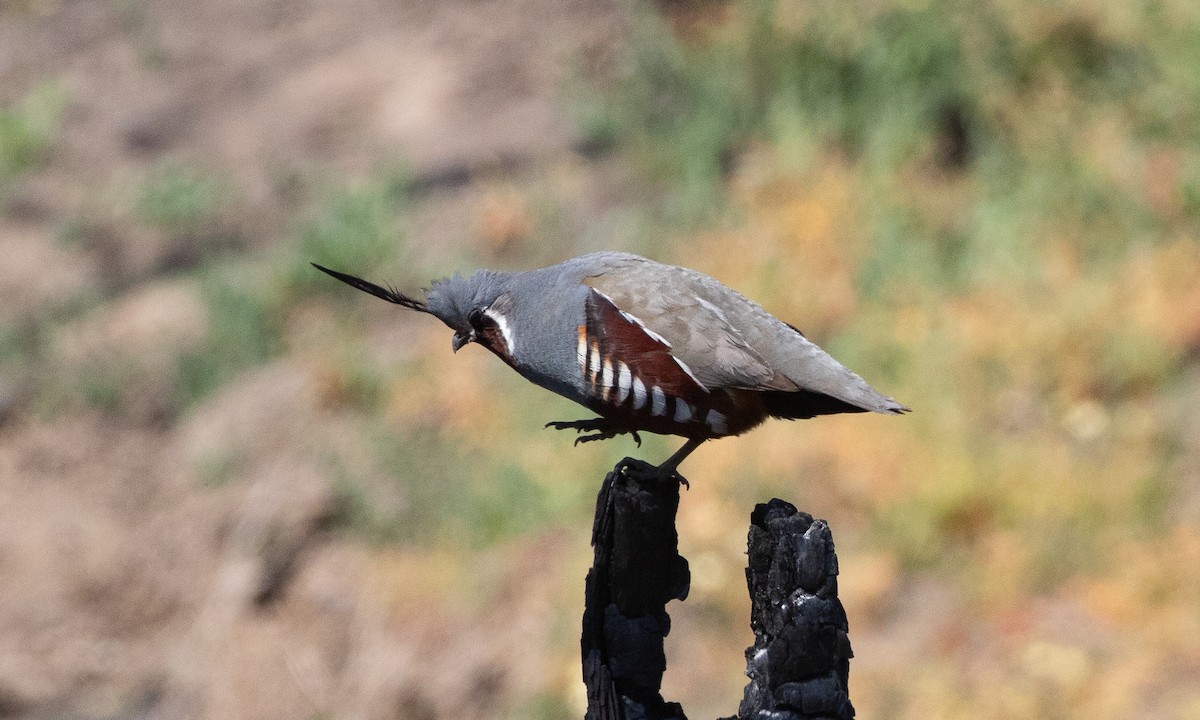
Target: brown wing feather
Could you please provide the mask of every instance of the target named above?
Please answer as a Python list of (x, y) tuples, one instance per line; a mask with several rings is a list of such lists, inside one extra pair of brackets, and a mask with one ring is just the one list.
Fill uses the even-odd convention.
[(721, 388), (708, 389), (673, 353), (670, 342), (645, 326), (638, 317), (622, 311), (602, 293), (592, 290), (586, 304), (586, 324), (580, 328), (580, 351), (585, 381), (591, 391), (591, 407), (608, 419), (631, 429), (701, 438), (738, 434), (761, 422), (767, 415), (760, 393), (746, 390)]
[[(665, 339), (648, 330), (636, 317), (623, 312), (605, 296), (593, 290), (587, 300), (587, 335), (600, 343), (601, 355), (626, 364), (634, 375), (641, 378), (646, 387), (659, 386), (667, 395), (692, 400), (708, 394), (708, 390), (683, 367), (671, 353), (671, 346)], [(615, 373), (610, 388), (617, 381)]]
[(648, 284), (644, 282), (630, 282), (628, 278), (618, 274), (606, 274), (585, 279), (585, 283), (602, 294), (621, 310), (635, 314), (646, 327), (670, 343), (670, 354), (685, 364), (699, 381), (709, 388), (737, 388), (755, 390), (797, 390), (796, 384), (773, 368), (749, 344), (731, 324), (719, 307), (692, 292), (688, 274), (679, 274), (678, 283)]

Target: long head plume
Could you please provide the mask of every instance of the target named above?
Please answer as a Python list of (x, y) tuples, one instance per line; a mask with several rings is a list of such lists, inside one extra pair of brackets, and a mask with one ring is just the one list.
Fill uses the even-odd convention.
[(317, 269), (353, 287), (387, 301), (404, 307), (422, 312), (429, 313), (426, 303), (403, 294), (391, 287), (382, 287), (357, 277), (329, 269), (315, 263), (310, 263)]

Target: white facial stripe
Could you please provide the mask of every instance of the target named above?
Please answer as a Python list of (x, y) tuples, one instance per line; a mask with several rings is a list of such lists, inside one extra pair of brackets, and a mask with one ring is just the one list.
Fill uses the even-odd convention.
[(632, 374), (627, 364), (623, 362), (618, 363), (619, 370), (618, 377), (618, 393), (616, 403), (619, 405), (624, 403), (628, 397), (632, 386)]
[(652, 405), (651, 411), (654, 416), (662, 416), (666, 414), (666, 396), (660, 387), (656, 385), (651, 389)]
[(695, 375), (686, 363), (677, 357), (672, 356), (672, 358), (681, 369), (702, 389), (708, 392), (708, 390)]
[(715, 410), (710, 409), (706, 416), (705, 422), (715, 433), (726, 433), (728, 430), (727, 419), (723, 414)]
[(646, 405), (647, 398), (647, 394), (645, 386), (642, 380), (638, 377), (634, 377), (632, 390), (633, 392), (633, 406), (634, 410), (639, 410)]
[(508, 322), (504, 315), (490, 308), (484, 309), (484, 314), (495, 322), (500, 331), (505, 343), (508, 355), (511, 356), (514, 354), (514, 340), (512, 332)]
[(677, 423), (686, 423), (692, 419), (692, 415), (693, 413), (691, 405), (682, 399), (676, 398), (674, 418)]

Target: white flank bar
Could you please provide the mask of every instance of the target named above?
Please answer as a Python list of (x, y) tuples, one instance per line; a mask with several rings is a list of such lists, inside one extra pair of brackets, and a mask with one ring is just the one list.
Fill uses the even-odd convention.
[(693, 411), (691, 405), (682, 399), (677, 398), (675, 404), (675, 409), (674, 418), (677, 423), (687, 423), (692, 419)]
[(577, 358), (582, 371), (586, 374), (587, 364), (588, 348), (586, 335), (584, 328), (580, 327), (578, 333)]
[(728, 429), (727, 419), (723, 414), (715, 410), (710, 409), (706, 415), (705, 422), (715, 433), (726, 433)]
[(604, 401), (607, 401), (613, 386), (613, 367), (610, 359), (605, 358), (603, 362), (603, 367), (601, 381), (601, 396)]
[(590, 352), (588, 362), (588, 377), (590, 382), (594, 384), (600, 371), (600, 356), (598, 343), (593, 341), (590, 346)]
[(633, 379), (633, 406), (634, 410), (640, 410), (645, 406), (647, 399), (647, 395), (646, 388), (643, 382), (640, 378), (635, 376)]
[(656, 385), (652, 389), (651, 393), (652, 401), (652, 406), (651, 410), (653, 415), (658, 416), (664, 416), (666, 413), (666, 396), (660, 387)]
[(632, 374), (627, 364), (623, 362), (618, 362), (618, 392), (616, 402), (619, 405), (624, 403), (628, 397), (630, 393), (632, 385)]

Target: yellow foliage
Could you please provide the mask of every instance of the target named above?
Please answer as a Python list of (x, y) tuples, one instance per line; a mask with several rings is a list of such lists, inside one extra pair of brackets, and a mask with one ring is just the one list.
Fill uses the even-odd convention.
[[(807, 332), (826, 333), (844, 324), (856, 309), (857, 293), (852, 282), (865, 251), (864, 239), (846, 219), (856, 213), (850, 168), (835, 157), (808, 175), (775, 172), (751, 162), (734, 184), (734, 197), (747, 212), (747, 223), (733, 233), (705, 233), (679, 251), (690, 263), (748, 294), (782, 318), (800, 325)], [(727, 263), (728, 248), (737, 248), (738, 263)]]
[(1170, 346), (1182, 349), (1193, 347), (1200, 342), (1200, 237), (1179, 237), (1168, 244), (1132, 254), (1127, 271), (1121, 276), (1122, 298), (1130, 320), (1149, 330)]

